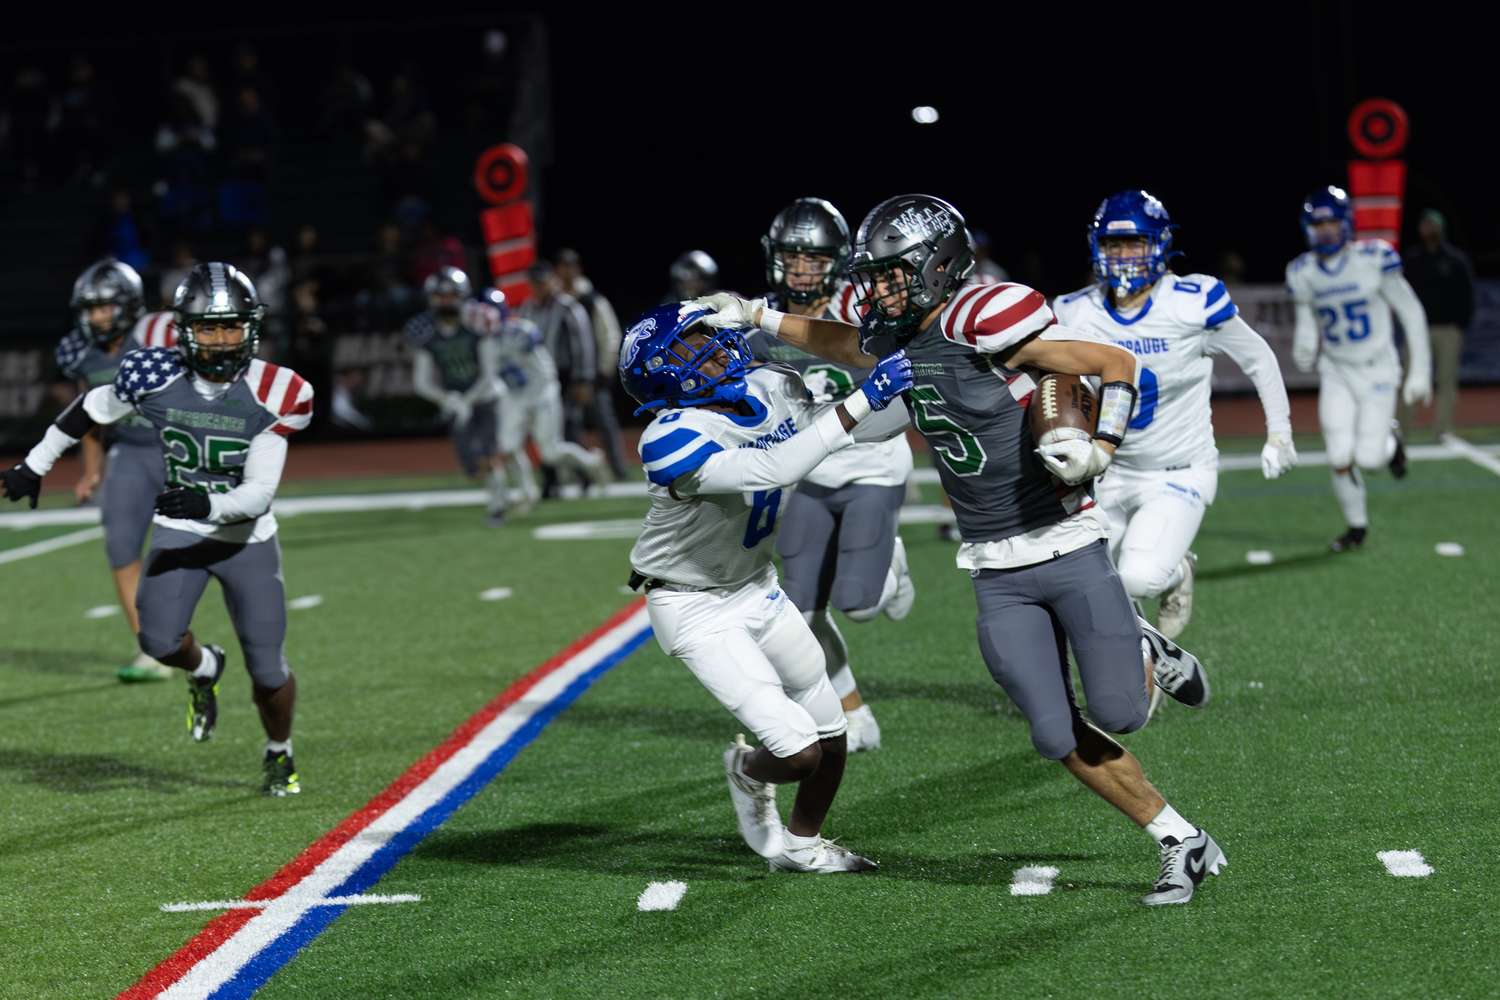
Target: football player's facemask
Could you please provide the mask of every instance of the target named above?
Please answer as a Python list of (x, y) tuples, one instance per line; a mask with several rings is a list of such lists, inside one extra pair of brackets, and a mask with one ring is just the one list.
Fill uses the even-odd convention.
[(769, 230), (761, 239), (766, 261), (766, 282), (790, 302), (804, 305), (832, 295), (843, 275), (851, 250), (847, 223), (835, 207), (824, 199), (801, 198), (777, 214)]
[(75, 282), (69, 306), (76, 312), (78, 329), (98, 345), (107, 345), (130, 331), (143, 312), (143, 286), (139, 275), (130, 266), (111, 259), (106, 259), (89, 266)]
[(625, 331), (620, 358), (620, 374), (624, 387), (639, 404), (635, 415), (664, 406), (731, 405), (745, 398), (747, 387), (745, 377), (754, 359), (741, 331), (733, 329), (716, 330), (701, 323), (709, 310), (694, 310), (680, 317), (680, 304), (672, 303), (653, 308), (636, 319)]
[(937, 310), (964, 284), (976, 266), (974, 241), (957, 209), (941, 199), (924, 195), (907, 195), (889, 199), (872, 209), (859, 226), (847, 272), (859, 291), (859, 304), (868, 307), (862, 338), (891, 334), (899, 340), (913, 337), (927, 318)]
[(179, 342), (187, 367), (211, 381), (231, 381), (242, 373), (254, 358), (266, 312), (249, 278), (228, 264), (213, 262), (195, 266), (177, 290), (173, 306)]
[(1326, 256), (1337, 253), (1352, 237), (1352, 206), (1346, 191), (1331, 185), (1322, 190), (1311, 194), (1304, 199), (1301, 216), (1301, 223), (1309, 249)]
[(1173, 225), (1163, 204), (1144, 190), (1128, 190), (1113, 195), (1101, 202), (1089, 228), (1088, 239), (1093, 270), (1098, 280), (1124, 297), (1156, 282), (1166, 271), (1171, 257), (1178, 255), (1171, 250)]
[(435, 314), (447, 318), (458, 317), (462, 303), (472, 296), (472, 284), (467, 275), (460, 269), (450, 266), (443, 266), (426, 278), (423, 288), (429, 307)]

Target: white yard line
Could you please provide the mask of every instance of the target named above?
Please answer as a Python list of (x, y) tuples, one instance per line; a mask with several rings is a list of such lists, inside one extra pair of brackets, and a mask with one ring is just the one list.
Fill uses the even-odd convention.
[(103, 538), (104, 532), (102, 526), (96, 526), (26, 545), (0, 551), (0, 564), (12, 562), (48, 553), (79, 544)]
[(1435, 869), (1427, 863), (1419, 851), (1410, 850), (1377, 851), (1377, 857), (1385, 866), (1391, 875), (1397, 877), (1424, 877), (1434, 873)]
[(1493, 449), (1482, 449), (1452, 434), (1444, 434), (1441, 447), (1452, 453), (1467, 459), (1493, 473), (1500, 475), (1500, 458), (1496, 457)]
[[(162, 904), (160, 908), (163, 912), (219, 911), (233, 909), (265, 909), (271, 901), (222, 900), (191, 903)], [(354, 895), (330, 897), (308, 904), (319, 906), (339, 906), (369, 904), (420, 902), (422, 897), (416, 894), (394, 894), (390, 895)]]
[(1060, 870), (1053, 866), (1027, 866), (1015, 870), (1010, 888), (1011, 895), (1044, 895), (1052, 891), (1054, 881)]
[(675, 910), (683, 897), (688, 887), (686, 883), (679, 881), (651, 882), (638, 898), (637, 905), (639, 911), (652, 911)]

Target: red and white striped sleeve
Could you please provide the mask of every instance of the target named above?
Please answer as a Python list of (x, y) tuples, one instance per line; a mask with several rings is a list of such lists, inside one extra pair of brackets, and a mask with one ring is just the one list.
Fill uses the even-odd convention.
[(137, 322), (133, 330), (133, 337), (141, 347), (171, 348), (177, 345), (177, 332), (173, 313), (169, 311), (159, 311), (145, 314)]
[(1027, 286), (1014, 283), (968, 285), (957, 292), (939, 321), (944, 336), (952, 342), (969, 346), (979, 353), (996, 353), (1015, 345), (1054, 324), (1057, 320), (1042, 294)]
[(859, 326), (868, 307), (859, 305), (856, 286), (852, 282), (844, 281), (836, 289), (827, 307), (830, 314), (838, 320), (852, 325)]
[(313, 386), (290, 369), (257, 360), (253, 361), (246, 374), (246, 378), (260, 404), (278, 419), (268, 430), (288, 436), (309, 426), (313, 410)]

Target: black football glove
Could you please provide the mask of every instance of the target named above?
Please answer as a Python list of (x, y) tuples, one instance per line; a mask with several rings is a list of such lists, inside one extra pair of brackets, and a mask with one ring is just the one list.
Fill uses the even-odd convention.
[(13, 503), (27, 496), (30, 500), (29, 507), (33, 509), (37, 507), (42, 479), (22, 462), (0, 474), (3, 478), (3, 492)]
[(195, 520), (204, 520), (210, 515), (211, 507), (209, 495), (190, 488), (173, 487), (158, 495), (155, 501), (155, 511), (168, 518)]

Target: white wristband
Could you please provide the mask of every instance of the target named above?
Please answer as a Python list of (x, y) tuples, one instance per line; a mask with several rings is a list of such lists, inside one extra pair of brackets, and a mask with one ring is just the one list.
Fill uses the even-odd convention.
[(24, 460), (29, 469), (39, 476), (46, 477), (63, 453), (78, 443), (79, 439), (69, 436), (54, 424), (48, 426), (42, 440), (31, 451)]
[(758, 325), (761, 330), (773, 336), (778, 334), (782, 322), (786, 313), (762, 306), (760, 319)]
[(873, 410), (868, 397), (862, 390), (857, 390), (843, 400), (842, 404), (850, 418), (857, 423), (868, 417)]

